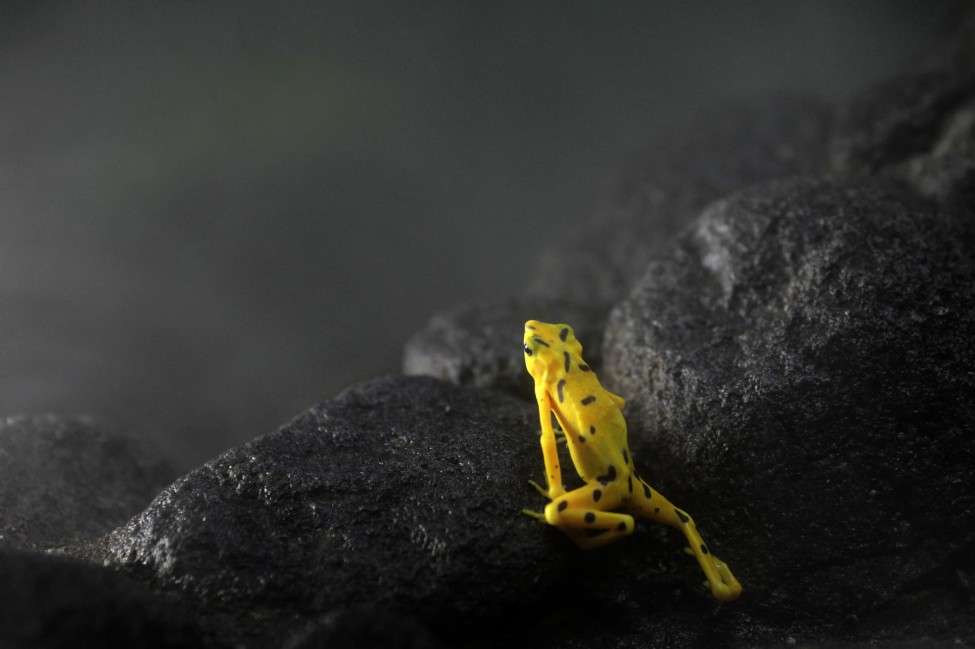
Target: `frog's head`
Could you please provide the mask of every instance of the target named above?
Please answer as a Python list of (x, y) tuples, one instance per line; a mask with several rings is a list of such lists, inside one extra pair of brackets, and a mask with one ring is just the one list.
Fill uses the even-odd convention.
[(539, 381), (550, 370), (554, 372), (565, 367), (567, 358), (575, 362), (581, 359), (582, 348), (575, 336), (571, 326), (564, 324), (552, 324), (540, 322), (536, 320), (530, 320), (525, 323), (524, 340), (524, 355), (527, 368), (532, 377)]

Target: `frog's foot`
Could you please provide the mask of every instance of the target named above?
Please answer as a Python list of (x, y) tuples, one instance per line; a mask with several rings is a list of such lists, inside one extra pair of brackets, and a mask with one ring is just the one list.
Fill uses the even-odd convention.
[(685, 547), (683, 551), (697, 559), (707, 578), (704, 586), (710, 589), (715, 598), (724, 601), (734, 601), (739, 597), (742, 591), (742, 587), (725, 562), (706, 551), (706, 547), (702, 542), (701, 547), (704, 552), (695, 552), (691, 547)]
[(522, 513), (533, 518), (537, 520), (545, 521), (545, 516), (543, 512), (538, 512), (528, 509), (523, 509)]
[(543, 487), (533, 480), (528, 480), (528, 483), (540, 493), (544, 497), (549, 500), (551, 500), (558, 497), (564, 493), (564, 488), (556, 493), (552, 493), (547, 489)]
[(605, 484), (593, 482), (553, 499), (545, 508), (545, 518), (548, 523), (561, 529), (582, 549), (593, 549), (609, 543), (634, 532), (634, 520), (632, 515), (610, 511), (621, 502), (619, 486), (614, 483)]
[(721, 583), (711, 583), (711, 590), (714, 597), (724, 601), (732, 601), (738, 598), (742, 591), (741, 585), (731, 572), (727, 565), (716, 557), (713, 557), (716, 569), (721, 579)]
[(543, 487), (533, 480), (528, 480), (528, 483), (534, 488), (543, 496), (548, 499), (548, 490)]

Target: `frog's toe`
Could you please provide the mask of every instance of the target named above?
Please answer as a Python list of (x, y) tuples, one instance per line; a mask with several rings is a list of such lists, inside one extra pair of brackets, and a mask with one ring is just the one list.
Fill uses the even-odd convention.
[(735, 598), (741, 593), (742, 589), (741, 585), (731, 572), (729, 567), (723, 561), (716, 559), (715, 561), (717, 569), (723, 581), (734, 594)]
[(543, 496), (546, 498), (549, 498), (547, 489), (543, 487), (533, 480), (528, 480), (528, 483), (534, 488)]
[(732, 586), (722, 583), (720, 584), (711, 584), (711, 592), (714, 597), (722, 601), (734, 601), (741, 595), (741, 586), (737, 584)]
[(543, 512), (537, 512), (526, 508), (522, 510), (522, 513), (535, 519), (545, 521), (545, 516)]
[(723, 601), (732, 601), (738, 598), (742, 591), (741, 585), (731, 572), (727, 564), (715, 557), (714, 562), (715, 567), (722, 581), (711, 583), (711, 590), (714, 597)]
[[(709, 571), (705, 563), (701, 564), (709, 578), (703, 582), (705, 588), (710, 589), (714, 597), (723, 601), (732, 601), (738, 598), (742, 591), (742, 587), (731, 571), (727, 564), (712, 555), (712, 561), (713, 571)], [(692, 556), (696, 555), (690, 547), (685, 547), (684, 552)]]

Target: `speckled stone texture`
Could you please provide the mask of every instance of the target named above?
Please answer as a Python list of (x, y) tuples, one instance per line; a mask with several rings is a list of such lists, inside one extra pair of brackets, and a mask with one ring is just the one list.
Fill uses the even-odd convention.
[(667, 247), (669, 238), (689, 223), (709, 202), (751, 185), (780, 178), (823, 171), (826, 165), (832, 112), (831, 106), (808, 96), (778, 95), (759, 101), (726, 107), (700, 117), (688, 126), (629, 159), (618, 179), (598, 204), (589, 220), (569, 229), (563, 242), (555, 236), (544, 251), (531, 289), (534, 294), (559, 297), (576, 303), (607, 308), (627, 294), (654, 255)]
[(830, 630), (871, 627), (897, 609), (901, 624), (931, 624), (931, 611), (907, 605), (916, 596), (938, 592), (939, 614), (949, 619), (941, 633), (965, 623), (973, 592), (961, 586), (972, 577), (975, 530), (975, 437), (975, 267), (965, 242), (968, 223), (947, 217), (893, 186), (856, 179), (794, 180), (755, 188), (710, 206), (667, 256), (653, 262), (638, 289), (615, 309), (606, 328), (606, 380), (628, 398), (633, 454), (650, 456), (655, 471), (716, 534), (711, 547), (732, 564), (750, 595), (741, 605), (755, 615), (817, 625)]
[(552, 236), (547, 247), (542, 247), (539, 265), (524, 294), (504, 301), (474, 303), (456, 307), (434, 316), (405, 346), (403, 372), (433, 376), (464, 385), (498, 388), (527, 396), (533, 392), (520, 355), (520, 330), (527, 319), (571, 323), (585, 347), (587, 361), (598, 370), (601, 364), (602, 328), (611, 305), (625, 296), (642, 275), (651, 257), (666, 248), (670, 237), (693, 220), (707, 203), (757, 182), (825, 169), (832, 115), (829, 106), (809, 97), (780, 95), (756, 103), (733, 106), (704, 117), (690, 127), (659, 142), (652, 149), (633, 156), (588, 220), (567, 228), (564, 236)]
[[(975, 113), (975, 23), (971, 14), (928, 58), (835, 109), (805, 98), (781, 98), (725, 111), (632, 161), (614, 193), (566, 242), (553, 241), (531, 291), (501, 302), (468, 304), (437, 316), (407, 344), (403, 367), (411, 376), (370, 380), (314, 407), (278, 430), (225, 453), (172, 483), (163, 463), (84, 422), (45, 417), (6, 422), (0, 436), (0, 646), (410, 647), (665, 648), (823, 647), (831, 649), (975, 646)], [(545, 505), (526, 480), (543, 478), (537, 415), (519, 353), (522, 322), (531, 317), (572, 323), (606, 386), (626, 398), (630, 443), (640, 475), (695, 518), (710, 548), (729, 563), (745, 588), (740, 600), (726, 604), (711, 598), (679, 532), (641, 521), (633, 536), (592, 552), (580, 552), (563, 534), (520, 513)]]
[(127, 436), (105, 432), (88, 420), (42, 415), (33, 417), (12, 417), (0, 422), (0, 545), (24, 549), (43, 549), (100, 537), (142, 510), (158, 492), (175, 478), (176, 474), (170, 464)]
[(339, 398), (312, 409), (278, 431), (227, 452), (171, 485), (146, 511), (105, 539), (105, 557), (131, 574), (198, 604), (215, 635), (243, 646), (262, 647), (317, 616), (348, 607), (369, 606), (403, 612), (456, 641), (471, 633), (480, 634), (499, 616), (515, 622), (538, 605), (544, 582), (558, 578), (557, 555), (550, 552), (543, 528), (519, 511), (539, 500), (526, 481), (537, 473), (537, 415), (531, 405), (501, 394), (457, 387), (432, 378), (384, 378), (348, 390)]
[(933, 144), (943, 135), (954, 114), (975, 97), (975, 13), (970, 10), (959, 21), (951, 37), (945, 39), (929, 53), (921, 57), (901, 74), (881, 82), (859, 94), (841, 109), (837, 127), (831, 141), (832, 164), (836, 169), (851, 172), (878, 172), (916, 156), (931, 152)]
[[(975, 374), (975, 121), (974, 24), (971, 13), (937, 49), (903, 74), (869, 88), (835, 111), (793, 98), (794, 117), (783, 120), (782, 101), (735, 112), (676, 138), (686, 149), (664, 145), (647, 155), (650, 164), (635, 164), (575, 240), (552, 248), (534, 286), (544, 294), (610, 311), (600, 347), (606, 384), (629, 401), (626, 413), (638, 467), (655, 486), (695, 516), (711, 548), (730, 563), (746, 589), (739, 602), (718, 605), (688, 586), (696, 569), (672, 554), (673, 533), (646, 525), (631, 538), (566, 565), (585, 600), (559, 598), (533, 626), (502, 637), (539, 646), (861, 646), (864, 641), (894, 648), (924, 642), (968, 646), (975, 642), (975, 504)], [(789, 143), (787, 160), (769, 158), (765, 139), (730, 125), (751, 121), (750, 113)], [(758, 150), (767, 153), (762, 165), (745, 164)], [(437, 329), (451, 332), (453, 316), (446, 314)]]
[(112, 569), (57, 555), (62, 552), (84, 556), (88, 545), (142, 510), (175, 475), (169, 463), (124, 434), (106, 432), (89, 420), (43, 415), (5, 419), (0, 425), (0, 645), (3, 649), (152, 647), (156, 648), (203, 647), (202, 634), (189, 611)]

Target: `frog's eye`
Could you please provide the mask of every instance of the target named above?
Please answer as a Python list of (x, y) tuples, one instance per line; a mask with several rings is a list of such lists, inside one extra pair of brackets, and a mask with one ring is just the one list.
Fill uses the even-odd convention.
[(533, 352), (532, 351), (531, 347), (526, 343), (524, 346), (524, 351), (526, 355), (531, 356)]

